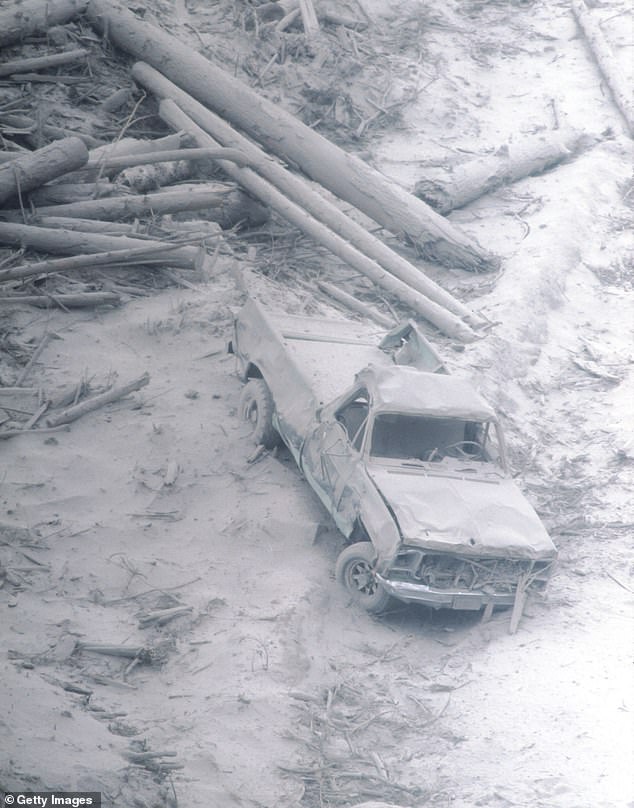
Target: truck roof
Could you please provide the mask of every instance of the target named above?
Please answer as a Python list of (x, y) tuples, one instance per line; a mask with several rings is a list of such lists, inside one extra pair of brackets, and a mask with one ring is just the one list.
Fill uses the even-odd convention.
[(495, 419), (495, 412), (468, 382), (455, 376), (423, 372), (409, 366), (393, 364), (386, 366), (370, 365), (355, 376), (358, 382), (366, 386), (373, 399), (373, 409), (396, 412), (409, 412), (433, 416), (463, 418), (467, 420), (479, 420), (483, 421)]

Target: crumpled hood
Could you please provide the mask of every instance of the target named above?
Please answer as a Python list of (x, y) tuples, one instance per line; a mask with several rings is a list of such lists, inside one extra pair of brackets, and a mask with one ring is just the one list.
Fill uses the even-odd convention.
[(510, 558), (551, 559), (556, 556), (556, 549), (535, 511), (510, 478), (501, 478), (497, 481), (485, 481), (474, 476), (467, 479), (429, 474), (422, 470), (379, 467), (374, 465), (368, 471), (372, 479), (394, 512), (406, 543), (421, 546), (427, 549), (459, 553)]

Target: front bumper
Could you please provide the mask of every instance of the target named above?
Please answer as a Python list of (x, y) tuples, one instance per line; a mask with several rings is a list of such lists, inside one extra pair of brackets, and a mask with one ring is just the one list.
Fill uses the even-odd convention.
[(495, 593), (489, 594), (480, 591), (442, 590), (433, 588), (423, 584), (388, 579), (376, 573), (376, 578), (390, 595), (404, 602), (417, 602), (432, 606), (434, 608), (447, 608), (461, 610), (479, 610), (490, 604), (494, 606), (513, 606), (515, 599), (515, 593)]

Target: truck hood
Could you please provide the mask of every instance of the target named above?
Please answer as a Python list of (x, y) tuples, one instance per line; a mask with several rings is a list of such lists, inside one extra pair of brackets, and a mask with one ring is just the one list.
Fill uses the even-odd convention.
[(387, 468), (373, 465), (368, 468), (368, 473), (396, 517), (405, 543), (427, 549), (476, 556), (535, 559), (553, 559), (556, 555), (556, 549), (536, 513), (513, 482), (505, 477), (492, 479), (479, 477), (461, 478), (455, 473), (430, 473), (423, 469), (393, 467)]

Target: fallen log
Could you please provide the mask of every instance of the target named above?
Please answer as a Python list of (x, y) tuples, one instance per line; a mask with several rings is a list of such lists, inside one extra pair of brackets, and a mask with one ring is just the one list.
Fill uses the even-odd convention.
[(0, 297), (0, 306), (9, 305), (31, 305), (41, 308), (50, 308), (56, 306), (63, 308), (78, 308), (105, 305), (119, 305), (121, 301), (119, 294), (107, 292), (85, 292), (74, 294), (50, 294), (28, 295), (18, 295), (6, 297)]
[[(114, 235), (128, 235), (142, 239), (157, 238), (147, 234), (148, 226), (143, 226), (142, 232), (139, 232), (138, 223), (124, 223), (85, 219), (77, 219), (70, 217), (42, 216), (36, 216), (30, 222), (44, 227), (61, 228), (83, 232), (93, 232)], [(213, 237), (219, 239), (222, 234), (222, 229), (218, 223), (201, 219), (196, 219), (189, 221), (174, 220), (169, 214), (161, 218), (159, 226), (160, 230), (170, 235), (170, 239), (174, 239), (174, 234), (178, 234), (181, 243), (194, 243), (203, 241)], [(169, 246), (172, 242), (166, 242), (165, 246)]]
[(22, 149), (15, 151), (0, 151), (0, 164), (12, 161), (21, 156), (31, 151), (27, 149)]
[(58, 259), (52, 259), (24, 265), (0, 271), (0, 283), (15, 280), (21, 280), (26, 278), (85, 269), (97, 266), (120, 265), (135, 265), (160, 262), (165, 263), (169, 260), (163, 257), (173, 251), (181, 248), (177, 245), (173, 245), (153, 242), (154, 247), (146, 246), (137, 248), (113, 250), (100, 253), (94, 253)]
[(127, 137), (108, 144), (102, 145), (90, 151), (88, 163), (84, 169), (105, 168), (108, 161), (125, 155), (157, 153), (167, 150), (175, 150), (180, 149), (183, 138), (181, 133), (174, 133), (159, 139), (151, 140)]
[(455, 314), (474, 324), (482, 321), (471, 310), (427, 277), (419, 270), (327, 200), (300, 177), (291, 173), (215, 114), (206, 108), (151, 67), (142, 63), (136, 63), (132, 71), (133, 77), (159, 97), (165, 99), (173, 99), (184, 112), (203, 129), (226, 146), (233, 146), (246, 156), (251, 166), (286, 196), (393, 275), (414, 289)]
[(31, 34), (42, 33), (54, 26), (64, 24), (72, 20), (85, 10), (87, 0), (48, 0), (44, 3), (40, 0), (28, 0), (24, 2), (18, 2), (0, 13), (0, 48), (20, 40)]
[(80, 76), (76, 75), (48, 74), (42, 73), (25, 73), (18, 74), (5, 78), (6, 81), (23, 84), (28, 83), (40, 83), (63, 84), (69, 85), (92, 82), (92, 78), (87, 75)]
[(71, 137), (79, 137), (88, 148), (95, 148), (103, 145), (101, 141), (91, 135), (62, 128), (45, 122), (41, 122), (28, 116), (11, 113), (12, 114), (3, 114), (1, 122), (2, 126), (2, 131), (8, 134), (20, 134), (25, 135), (26, 139), (37, 148), (41, 146), (42, 136), (55, 140)]
[(72, 217), (42, 216), (35, 216), (30, 221), (31, 224), (35, 224), (43, 227), (58, 228), (88, 232), (104, 233), (114, 235), (129, 235), (133, 236), (138, 235), (136, 224), (129, 223), (111, 222), (92, 219), (80, 219)]
[(104, 406), (128, 395), (136, 391), (149, 384), (150, 377), (147, 372), (140, 377), (126, 384), (111, 389), (101, 394), (85, 400), (60, 412), (48, 418), (46, 422), (49, 427), (56, 426), (74, 421), (86, 414), (94, 411)]
[[(190, 186), (184, 190), (173, 189), (142, 195), (129, 195), (88, 200), (67, 204), (39, 207), (36, 211), (37, 215), (45, 216), (50, 215), (66, 217), (77, 216), (86, 219), (93, 218), (104, 221), (151, 215), (180, 212), (205, 210), (207, 219), (219, 222), (224, 229), (230, 229), (240, 222), (253, 226), (261, 224), (268, 220), (269, 216), (266, 208), (239, 189), (225, 183), (207, 183), (196, 186)], [(2, 211), (2, 217), (9, 221), (17, 221), (22, 218), (21, 211)]]
[(393, 319), (364, 304), (355, 297), (328, 283), (319, 281), (317, 285), (320, 290), (353, 311), (373, 320), (379, 324), (389, 329), (393, 328), (396, 325)]
[[(221, 161), (222, 167), (229, 175), (286, 219), (356, 269), (384, 288), (449, 336), (466, 341), (471, 341), (477, 338), (473, 330), (457, 317), (383, 270), (380, 266), (309, 214), (303, 208), (291, 201), (272, 185), (249, 168), (239, 168), (231, 163)], [(183, 113), (173, 101), (165, 100), (160, 103), (159, 115), (173, 128), (186, 130), (199, 144), (212, 147), (217, 145), (216, 141)]]
[[(222, 159), (231, 161), (240, 166), (248, 165), (248, 161), (244, 154), (237, 149), (229, 148), (208, 149), (196, 148), (186, 148), (161, 151), (123, 154), (119, 156), (105, 157), (98, 164), (107, 170), (114, 169), (120, 170), (130, 167), (179, 160), (204, 161)], [(94, 162), (91, 156), (86, 167), (93, 167)]]
[(448, 265), (480, 270), (498, 266), (499, 260), (405, 189), (356, 157), (347, 153), (281, 108), (263, 97), (197, 53), (187, 49), (175, 38), (154, 26), (137, 18), (129, 11), (106, 0), (89, 0), (88, 19), (118, 47), (149, 63), (197, 99), (249, 133), (271, 151), (299, 166), (305, 173), (394, 233), (410, 240), (424, 256)]
[(194, 178), (195, 167), (190, 162), (182, 160), (140, 165), (125, 169), (115, 177), (118, 185), (138, 194), (159, 190), (164, 187), (172, 186)]
[(171, 266), (195, 268), (200, 249), (192, 246), (183, 246), (170, 250), (171, 245), (151, 240), (144, 240), (121, 236), (109, 236), (101, 234), (76, 232), (62, 229), (46, 228), (10, 222), (0, 222), (0, 244), (4, 244), (30, 247), (40, 251), (56, 254), (71, 255), (105, 252), (115, 250), (138, 248), (163, 250), (170, 256), (166, 262)]
[(597, 21), (593, 19), (591, 13), (583, 0), (572, 0), (572, 9), (578, 24), (585, 36), (588, 44), (610, 89), (616, 104), (626, 122), (630, 135), (634, 135), (634, 106), (632, 100), (632, 91), (610, 46), (606, 40)]
[(99, 145), (95, 148), (91, 148), (88, 161), (83, 168), (67, 176), (66, 180), (79, 182), (113, 176), (121, 169), (116, 166), (108, 169), (107, 164), (109, 160), (140, 153), (147, 154), (180, 149), (184, 138), (179, 132), (165, 137), (152, 140), (127, 137), (111, 143)]
[(471, 202), (503, 186), (534, 174), (538, 174), (571, 157), (595, 140), (589, 136), (573, 130), (558, 130), (524, 137), (520, 140), (508, 143), (498, 149), (494, 154), (474, 159), (454, 167), (449, 175), (441, 175), (436, 178), (428, 177), (418, 182), (414, 193), (421, 198), (441, 214), (446, 214)]
[(59, 176), (78, 168), (86, 163), (88, 159), (88, 151), (83, 141), (75, 137), (70, 137), (50, 144), (29, 154), (25, 154), (9, 162), (0, 165), (0, 204), (13, 197), (30, 191)]
[(46, 69), (74, 62), (83, 59), (88, 55), (88, 51), (84, 49), (75, 49), (45, 56), (21, 59), (0, 63), (0, 77)]
[(96, 182), (79, 183), (61, 182), (42, 186), (29, 194), (29, 202), (36, 206), (47, 205), (65, 204), (107, 196), (113, 193), (115, 186), (107, 179), (102, 179)]

